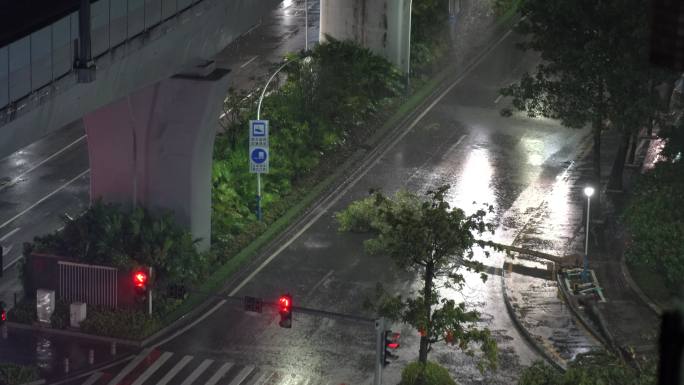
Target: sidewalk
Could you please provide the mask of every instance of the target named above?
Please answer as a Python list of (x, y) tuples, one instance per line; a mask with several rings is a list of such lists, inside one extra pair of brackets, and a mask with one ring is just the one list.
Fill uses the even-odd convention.
[[(595, 273), (606, 298), (606, 303), (578, 301), (578, 297), (570, 295), (560, 287), (550, 268), (548, 279), (525, 276), (510, 272), (505, 273), (506, 290), (505, 297), (513, 316), (528, 338), (546, 358), (563, 368), (578, 354), (592, 350), (605, 348), (620, 354), (624, 359), (630, 359), (636, 355), (652, 353), (657, 349), (658, 316), (634, 291), (625, 277), (621, 264), (624, 245), (622, 230), (617, 223), (617, 212), (614, 202), (622, 197), (604, 193), (617, 151), (618, 134), (608, 130), (602, 138), (602, 218), (606, 221), (592, 224), (592, 236), (603, 234), (602, 244), (590, 237), (589, 266)], [(551, 204), (542, 205), (516, 241), (516, 246), (563, 255), (583, 255), (585, 238), (583, 219), (586, 202), (582, 190), (592, 174), (591, 152), (587, 152), (577, 160), (576, 168), (568, 173), (567, 185), (554, 188), (552, 194), (564, 202), (555, 207)], [(627, 191), (638, 173), (640, 168), (625, 168), (624, 186)], [(547, 263), (537, 260), (517, 259), (513, 262), (543, 268)], [(649, 146), (647, 141), (640, 154), (642, 159)]]

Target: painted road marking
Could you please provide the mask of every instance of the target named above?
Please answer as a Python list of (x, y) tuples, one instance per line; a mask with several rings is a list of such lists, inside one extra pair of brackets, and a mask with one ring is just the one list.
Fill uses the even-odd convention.
[(256, 59), (258, 58), (258, 55), (255, 56), (240, 66), (241, 69), (245, 67), (251, 63)]
[(117, 374), (107, 385), (116, 385), (120, 382), (136, 367), (147, 357), (152, 350), (153, 349), (149, 348), (144, 350), (136, 357), (124, 367), (122, 371)]
[(253, 371), (255, 367), (253, 366), (248, 366), (243, 368), (239, 374), (233, 379), (229, 385), (238, 385)]
[(94, 384), (102, 377), (103, 373), (104, 372), (96, 372), (91, 375), (82, 385), (92, 385)]
[(9, 186), (12, 185), (18, 181), (24, 176), (62, 153), (84, 139), (87, 135), (84, 135), (74, 141), (61, 149), (38, 163), (32, 166), (27, 170), (15, 177), (9, 182), (1, 186), (0, 187), (0, 191)]
[(17, 227), (5, 235), (1, 238), (0, 237), (0, 242), (4, 241), (11, 236), (17, 232), (22, 228), (18, 227)]
[(225, 363), (214, 374), (205, 384), (206, 385), (214, 385), (218, 383), (225, 375), (230, 369), (233, 365), (233, 363)]
[(276, 372), (267, 373), (265, 372), (260, 375), (258, 379), (251, 384), (254, 385), (265, 385), (270, 379), (274, 377), (275, 373)]
[(172, 368), (167, 373), (156, 385), (165, 385), (181, 370), (193, 359), (193, 357), (186, 355)]
[[(340, 186), (335, 189), (330, 195), (335, 197), (298, 231), (269, 257), (234, 289), (228, 295), (233, 296), (243, 287), (249, 282), (278, 255), (288, 247), (306, 231), (346, 193), (355, 185), (401, 140), (422, 120), (429, 111), (469, 74), (499, 45), (512, 34), (513, 30), (508, 30), (505, 34), (484, 51), (480, 55), (472, 64), (470, 64), (464, 73), (457, 77), (453, 83), (445, 90), (399, 135), (374, 158), (370, 158), (363, 163), (356, 171), (363, 169), (346, 187)], [(217, 304), (188, 325), (165, 339), (155, 344), (154, 347), (160, 346), (176, 338), (189, 330), (211, 315), (227, 302), (224, 298), (217, 303)]]
[(3, 228), (12, 222), (25, 214), (37, 206), (57, 193), (67, 187), (74, 182), (85, 175), (91, 171), (88, 169), (78, 175), (55, 190), (42, 198), (35, 203), (30, 206), (26, 209), (0, 225), (0, 229)]
[(498, 103), (503, 97), (503, 95), (499, 95), (495, 100), (494, 103), (497, 104), (498, 104)]
[(157, 370), (174, 354), (170, 352), (164, 352), (155, 362), (142, 373), (140, 377), (135, 380), (132, 385), (141, 385)]
[(315, 284), (313, 288), (309, 291), (305, 297), (306, 298), (313, 294), (319, 286), (323, 284), (334, 272), (334, 270), (330, 270), (320, 281)]
[(191, 385), (214, 361), (210, 359), (205, 359), (187, 378), (183, 381), (181, 385)]

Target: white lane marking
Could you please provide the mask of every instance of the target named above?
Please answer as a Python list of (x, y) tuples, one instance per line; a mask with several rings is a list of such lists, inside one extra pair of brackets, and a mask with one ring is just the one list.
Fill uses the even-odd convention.
[(233, 363), (224, 363), (205, 384), (206, 385), (214, 385), (218, 383), (225, 375), (230, 369), (233, 365)]
[[(405, 137), (426, 114), (458, 84), (469, 74), (487, 57), (489, 53), (514, 32), (510, 30), (485, 51), (481, 55), (479, 58), (444, 91), (398, 136), (374, 159), (370, 161), (370, 165), (362, 165), (361, 167), (368, 167), (363, 171), (353, 180), (339, 193), (341, 186), (331, 193), (338, 195), (330, 202), (314, 217), (306, 224), (289, 240), (277, 250), (233, 290), (228, 295), (233, 296), (280, 253), (292, 243), (307, 230), (333, 205), (377, 164), (399, 141)], [(153, 347), (158, 347), (176, 338), (195, 326), (211, 315), (227, 302), (224, 298), (210, 309), (188, 325), (165, 339), (153, 345)]]
[(233, 379), (229, 385), (238, 385), (254, 370), (254, 366), (248, 366), (244, 368), (243, 368), (239, 374)]
[(0, 187), (0, 191), (9, 186), (17, 182), (24, 176), (62, 153), (84, 139), (87, 135), (84, 135), (74, 141), (51, 155), (31, 167), (22, 173), (15, 177), (9, 182), (1, 186)]
[(443, 157), (445, 157), (452, 152), (455, 148), (459, 146), (462, 141), (464, 140), (467, 135), (463, 134), (456, 143), (451, 146), (450, 147), (444, 154)]
[(171, 369), (167, 373), (156, 385), (165, 385), (193, 359), (193, 356), (186, 355)]
[(0, 242), (4, 241), (11, 236), (17, 232), (22, 228), (18, 227), (17, 227), (5, 235), (1, 238), (0, 237)]
[(25, 214), (40, 204), (54, 195), (85, 175), (90, 172), (90, 169), (87, 169), (52, 192), (42, 198), (38, 201), (33, 204), (26, 209), (0, 225), (0, 229), (3, 228), (12, 222)]
[(256, 59), (258, 58), (258, 55), (255, 56), (240, 66), (241, 69), (245, 67), (251, 63)]
[(96, 383), (100, 378), (103, 374), (103, 372), (96, 372), (92, 374), (82, 385), (92, 385)]
[(211, 359), (205, 359), (181, 384), (182, 385), (191, 385), (214, 361)]
[(116, 385), (120, 382), (136, 367), (150, 354), (152, 348), (149, 348), (144, 350), (136, 357), (123, 368), (122, 371), (117, 374), (107, 385)]
[(141, 385), (171, 357), (174, 354), (170, 352), (164, 352), (157, 360), (140, 375), (132, 385)]
[(313, 288), (308, 292), (305, 298), (308, 297), (314, 293), (318, 287), (324, 283), (334, 272), (334, 270), (330, 270), (319, 282), (315, 284)]
[(503, 95), (499, 95), (494, 101), (495, 104), (499, 104), (498, 103), (503, 97)]

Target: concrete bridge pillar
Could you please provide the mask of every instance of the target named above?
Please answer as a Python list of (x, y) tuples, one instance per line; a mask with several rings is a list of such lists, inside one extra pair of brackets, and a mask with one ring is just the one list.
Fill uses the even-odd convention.
[(178, 75), (146, 87), (84, 116), (89, 152), (91, 172), (91, 200), (102, 199), (107, 202), (141, 205), (151, 209), (170, 209), (174, 211), (178, 223), (187, 227), (195, 238), (201, 238), (200, 249), (205, 250), (209, 247), (211, 231), (211, 181), (213, 148), (220, 110), (228, 85), (228, 70), (214, 69), (212, 65), (206, 65), (200, 71)]
[(410, 50), (411, 0), (321, 0), (320, 33), (320, 42), (325, 41), (327, 35), (339, 40), (354, 40), (363, 46), (384, 57), (406, 74), (409, 70)]

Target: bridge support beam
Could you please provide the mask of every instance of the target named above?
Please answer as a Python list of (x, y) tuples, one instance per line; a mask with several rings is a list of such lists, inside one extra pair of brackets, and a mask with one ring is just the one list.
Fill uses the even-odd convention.
[(411, 0), (321, 0), (320, 33), (320, 42), (325, 41), (327, 35), (339, 40), (354, 40), (363, 46), (384, 57), (392, 63), (404, 73), (409, 72), (410, 48)]
[(213, 146), (222, 102), (228, 87), (228, 70), (214, 69), (201, 74), (195, 73), (178, 75), (146, 87), (84, 116), (89, 152), (91, 172), (91, 200), (101, 199), (106, 202), (140, 205), (153, 210), (172, 209), (178, 223), (187, 227), (195, 238), (201, 238), (200, 249), (205, 250), (209, 247), (211, 231), (211, 181)]

